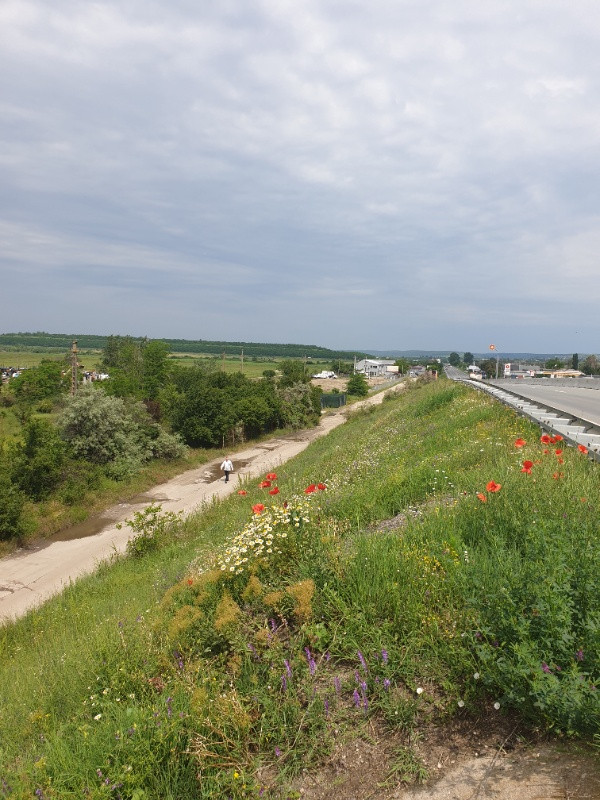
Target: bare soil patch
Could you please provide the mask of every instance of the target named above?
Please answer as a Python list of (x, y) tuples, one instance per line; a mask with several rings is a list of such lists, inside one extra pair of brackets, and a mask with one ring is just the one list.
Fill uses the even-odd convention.
[(492, 716), (474, 718), (465, 715), (445, 724), (425, 726), (409, 734), (385, 732), (376, 722), (370, 722), (357, 738), (339, 744), (318, 771), (304, 773), (295, 783), (294, 789), (305, 800), (325, 800), (334, 796), (338, 800), (493, 800), (600, 800), (600, 767), (596, 753), (592, 749), (545, 738), (525, 730), (516, 719), (500, 716), (496, 713)]

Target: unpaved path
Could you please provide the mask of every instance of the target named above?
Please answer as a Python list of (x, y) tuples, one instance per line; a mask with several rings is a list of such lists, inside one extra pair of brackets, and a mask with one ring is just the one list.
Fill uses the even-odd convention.
[[(273, 439), (232, 454), (232, 459), (236, 470), (228, 484), (224, 482), (219, 469), (222, 457), (197, 468), (187, 471), (166, 482), (156, 486), (131, 502), (111, 507), (98, 517), (54, 537), (51, 542), (37, 547), (22, 548), (13, 555), (0, 559), (0, 622), (18, 618), (58, 592), (76, 578), (94, 570), (101, 561), (107, 559), (115, 552), (122, 552), (132, 534), (128, 526), (120, 529), (116, 526), (153, 503), (159, 503), (164, 511), (192, 513), (204, 502), (216, 497), (223, 497), (235, 490), (239, 480), (246, 477), (254, 478), (275, 469), (307, 447), (309, 443), (346, 421), (348, 412), (365, 405), (379, 404), (383, 399), (385, 392), (379, 392), (348, 408), (324, 415), (317, 427), (299, 432), (291, 436)], [(398, 382), (391, 390), (403, 389), (403, 384)], [(96, 524), (94, 535), (88, 535), (92, 524)]]

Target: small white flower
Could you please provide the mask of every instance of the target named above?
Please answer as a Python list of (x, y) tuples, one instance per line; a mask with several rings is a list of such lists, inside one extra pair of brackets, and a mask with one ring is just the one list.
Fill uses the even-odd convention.
[(495, 710), (499, 710), (500, 708), (500, 704), (499, 702), (495, 702), (493, 705), (493, 706)]
[(457, 704), (459, 708), (465, 707), (464, 706), (465, 704), (463, 700), (459, 700)]
[(424, 689), (422, 687), (418, 687), (416, 690), (416, 693), (419, 695), (423, 693)]
[(478, 680), (480, 678), (480, 674), (479, 672), (475, 672), (473, 676), (475, 680)]
[(98, 714), (94, 716), (94, 720), (98, 721), (99, 720), (101, 719), (102, 715), (103, 714), (99, 713)]

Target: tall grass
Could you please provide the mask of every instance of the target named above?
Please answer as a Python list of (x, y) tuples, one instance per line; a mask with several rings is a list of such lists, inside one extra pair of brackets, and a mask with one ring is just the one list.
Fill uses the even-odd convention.
[[(2, 629), (0, 756), (6, 775), (5, 796), (124, 798), (285, 796), (296, 775), (375, 715), (385, 727), (410, 729), (422, 720), (470, 712), (500, 714), (511, 708), (535, 725), (583, 738), (599, 730), (600, 708), (596, 686), (600, 670), (600, 546), (597, 521), (598, 471), (581, 453), (560, 443), (542, 444), (539, 430), (488, 398), (442, 381), (412, 390), (369, 413), (355, 413), (346, 424), (284, 466), (266, 489), (248, 482), (245, 494), (208, 506), (197, 517), (167, 533), (160, 546), (137, 558), (120, 558), (20, 622)], [(415, 776), (423, 773), (410, 755), (397, 762), (412, 764)]]

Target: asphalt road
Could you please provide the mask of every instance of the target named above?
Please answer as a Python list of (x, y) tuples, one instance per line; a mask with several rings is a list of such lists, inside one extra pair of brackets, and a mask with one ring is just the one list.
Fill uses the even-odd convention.
[(505, 390), (536, 402), (564, 412), (596, 426), (600, 426), (600, 391), (592, 388), (588, 389), (576, 387), (554, 386), (546, 384), (539, 385), (522, 384), (516, 381), (500, 381), (493, 384)]

